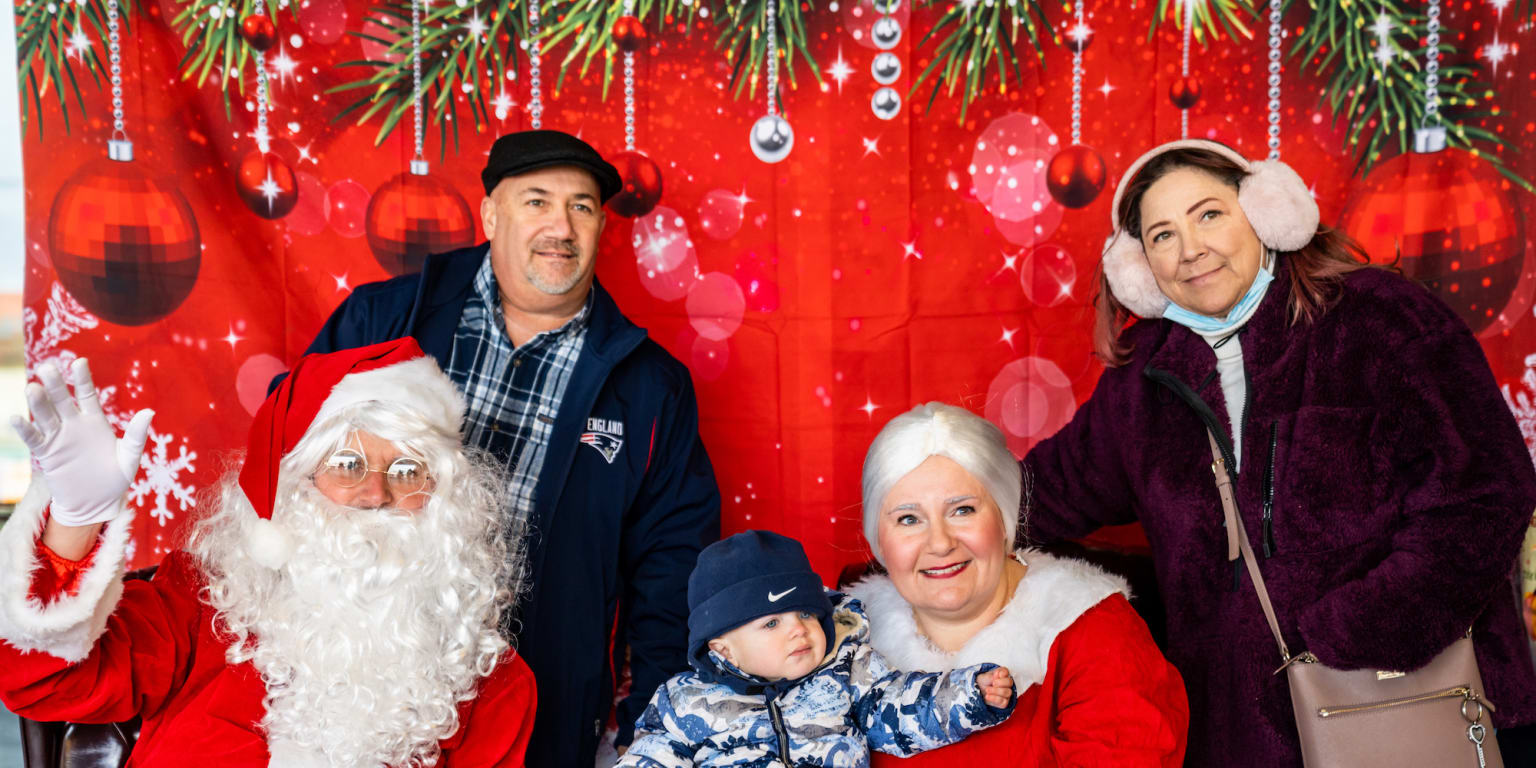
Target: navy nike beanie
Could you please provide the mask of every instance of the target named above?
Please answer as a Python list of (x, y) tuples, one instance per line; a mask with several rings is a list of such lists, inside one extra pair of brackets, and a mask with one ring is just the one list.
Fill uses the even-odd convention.
[(690, 659), (705, 663), (705, 649), (710, 640), (760, 617), (791, 611), (805, 610), (819, 616), (829, 650), (833, 642), (832, 606), (819, 577), (812, 569), (801, 545), (793, 539), (768, 531), (749, 530), (729, 537), (708, 546), (700, 554), (688, 582), (689, 627), (688, 654)]

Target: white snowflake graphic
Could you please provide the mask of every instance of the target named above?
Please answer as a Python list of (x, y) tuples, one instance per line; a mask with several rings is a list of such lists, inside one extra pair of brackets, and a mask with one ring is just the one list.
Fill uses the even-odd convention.
[(58, 345), (82, 330), (96, 328), (99, 323), (98, 319), (77, 302), (59, 283), (54, 282), (47, 304), (47, 308), (40, 322), (36, 312), (29, 307), (23, 309), (23, 324), (27, 359), (35, 366), (51, 358), (69, 358), (63, 362), (72, 361), (75, 355), (67, 350), (58, 350)]
[(175, 439), (172, 435), (160, 433), (152, 429), (149, 436), (154, 448), (145, 452), (141, 462), (144, 473), (143, 477), (134, 481), (129, 490), (129, 497), (134, 504), (141, 507), (147, 496), (153, 494), (155, 503), (149, 514), (157, 520), (162, 528), (175, 516), (167, 504), (168, 498), (178, 502), (180, 511), (186, 511), (194, 505), (195, 486), (182, 484), (178, 481), (183, 471), (189, 473), (195, 470), (194, 462), (197, 458), (197, 452), (188, 451), (184, 437), (178, 447), (179, 454), (173, 459), (168, 456), (168, 445)]
[(1525, 372), (1521, 380), (1526, 390), (1512, 394), (1510, 384), (1500, 386), (1506, 403), (1512, 412), (1534, 462), (1536, 462), (1536, 353), (1524, 358)]

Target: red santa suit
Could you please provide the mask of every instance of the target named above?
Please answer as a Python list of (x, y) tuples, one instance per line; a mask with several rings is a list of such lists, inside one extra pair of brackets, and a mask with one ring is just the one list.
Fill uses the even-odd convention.
[(1007, 666), (1019, 691), (1014, 713), (1002, 724), (951, 745), (903, 759), (877, 753), (871, 757), (874, 768), (1068, 766), (1130, 768), (1176, 768), (1182, 764), (1187, 738), (1188, 706), (1182, 678), (1156, 647), (1145, 625), (1126, 600), (1129, 591), (1124, 581), (1081, 561), (1053, 557), (1037, 551), (1017, 555), (1029, 568), (1001, 615), (953, 654), (945, 654), (929, 644), (917, 627), (910, 607), (886, 575), (861, 581), (848, 592), (862, 601), (871, 623), (871, 642), (896, 669), (939, 671), (986, 661)]
[[(40, 544), (50, 494), (38, 479), (0, 535), (0, 698), (9, 710), (33, 720), (107, 723), (142, 717), (142, 731), (127, 766), (266, 767), (271, 761), (262, 727), (266, 688), (252, 663), (227, 663), (228, 642), (215, 628), (213, 610), (199, 597), (204, 581), (198, 561), (185, 551), (168, 555), (151, 581), (122, 582), (132, 514), (123, 514), (106, 524), (92, 553), (77, 563), (62, 559)], [(440, 742), (442, 767), (521, 766), (537, 703), (533, 678), (526, 664), (509, 651), (478, 685), (474, 698), (458, 703), (459, 729)], [(294, 410), (305, 428), (319, 407), (273, 407), (273, 397), (304, 398), (290, 383), (303, 375), (302, 366), (263, 407), (252, 430), (251, 450), (241, 482), (256, 509), (270, 511), (278, 456), (291, 449), (304, 430), (282, 427)], [(409, 339), (387, 344), (391, 349), (358, 358), (387, 361), (421, 356)]]

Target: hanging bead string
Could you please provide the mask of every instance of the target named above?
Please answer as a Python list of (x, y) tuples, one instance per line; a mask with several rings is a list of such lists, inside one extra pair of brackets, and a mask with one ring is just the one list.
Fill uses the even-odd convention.
[(1440, 0), (1429, 0), (1429, 7), (1427, 13), (1427, 27), (1425, 61), (1425, 97), (1424, 112), (1421, 127), (1443, 124), (1438, 111), (1439, 106), (1438, 87), (1440, 24), (1441, 4)]
[(776, 32), (776, 23), (777, 9), (776, 0), (767, 0), (765, 26), (767, 37), (767, 115), (772, 116), (778, 115), (776, 100), (778, 82), (778, 70)]
[[(625, 106), (625, 151), (634, 152), (636, 147), (635, 134), (636, 119), (635, 114), (635, 77), (634, 64), (635, 54), (631, 51), (625, 51), (623, 57), (624, 92)], [(635, 0), (624, 0), (623, 9), (623, 16), (634, 16)]]
[(421, 15), (421, 0), (412, 0), (411, 8), (412, 14), (412, 60), (414, 127), (414, 155), (411, 164), (412, 172), (418, 175), (425, 175), (424, 143), (424, 102), (421, 79), (422, 54)]
[[(269, 82), (265, 66), (265, 57), (263, 51), (253, 46), (256, 82), (257, 127), (254, 136), (259, 151), (265, 154), (270, 152), (270, 136), (268, 128), (268, 104)], [(259, 1), (254, 7), (253, 14), (257, 16), (264, 16), (264, 7)]]
[[(1082, 60), (1086, 39), (1081, 39), (1073, 48), (1072, 79), (1072, 104), (1071, 137), (1073, 146), (1079, 145), (1081, 140), (1082, 85), (1084, 74)], [(1074, 12), (1076, 25), (1074, 29), (1080, 31), (1085, 28), (1083, 0), (1076, 0)]]
[(1281, 46), (1283, 30), (1282, 23), (1281, 0), (1270, 0), (1268, 55), (1268, 160), (1278, 160), (1280, 156), (1281, 140), (1280, 114), (1281, 100)]
[(113, 115), (113, 130), (109, 143), (109, 157), (115, 160), (132, 161), (132, 143), (126, 132), (123, 105), (123, 98), (118, 0), (107, 0), (109, 62)]
[[(1186, 82), (1189, 75), (1189, 55), (1191, 32), (1195, 17), (1194, 8), (1196, 0), (1183, 0), (1185, 8), (1185, 14), (1182, 35), (1182, 65), (1181, 72)], [(1185, 108), (1180, 110), (1181, 116), (1181, 138), (1188, 139), (1189, 109)]]
[(541, 63), (540, 24), (539, 0), (530, 0), (529, 5), (529, 53), (530, 99), (529, 103), (530, 117), (530, 124), (533, 129), (541, 129), (543, 108), (541, 95), (540, 72)]

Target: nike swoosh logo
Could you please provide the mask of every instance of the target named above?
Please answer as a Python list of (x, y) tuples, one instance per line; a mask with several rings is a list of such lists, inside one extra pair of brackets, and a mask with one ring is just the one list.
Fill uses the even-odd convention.
[(768, 602), (776, 602), (797, 589), (797, 587), (793, 587), (790, 589), (777, 594), (770, 592), (768, 595)]

